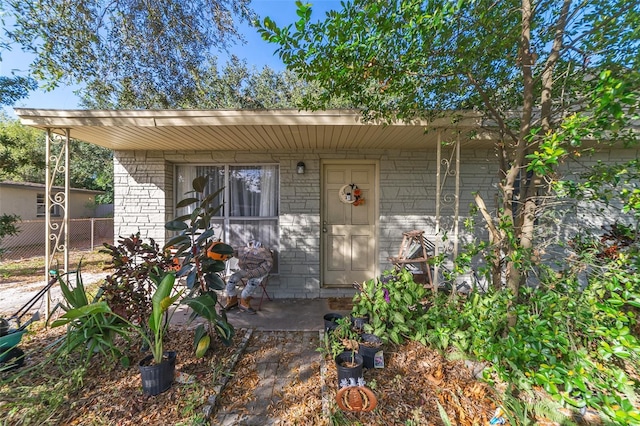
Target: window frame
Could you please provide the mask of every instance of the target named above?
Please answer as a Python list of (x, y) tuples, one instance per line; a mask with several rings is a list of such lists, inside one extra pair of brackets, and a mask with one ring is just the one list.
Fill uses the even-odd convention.
[[(42, 193), (36, 193), (36, 218), (46, 218), (46, 194)], [(52, 204), (50, 208), (50, 217), (61, 217), (60, 210), (60, 205)]]
[[(273, 221), (276, 238), (275, 247), (268, 246), (274, 255), (274, 263), (271, 274), (277, 275), (279, 270), (278, 257), (280, 243), (279, 226), (280, 228), (281, 190), (281, 184), (280, 163), (246, 163), (175, 163), (173, 185), (174, 198), (173, 213), (175, 218), (178, 214), (176, 206), (180, 200), (184, 198), (185, 194), (180, 194), (178, 190), (178, 167), (217, 167), (223, 169), (224, 173), (223, 185), (224, 189), (222, 194), (223, 206), (220, 210), (220, 215), (212, 217), (212, 223), (222, 223), (220, 233), (216, 233), (215, 237), (227, 241), (232, 232), (231, 229), (234, 223), (241, 222)], [(275, 166), (277, 174), (277, 196), (275, 201), (277, 214), (274, 216), (231, 216), (230, 199), (231, 201), (230, 184), (230, 171), (232, 167), (236, 168), (249, 167), (266, 167), (268, 166)], [(185, 183), (188, 189), (192, 189), (190, 183)]]

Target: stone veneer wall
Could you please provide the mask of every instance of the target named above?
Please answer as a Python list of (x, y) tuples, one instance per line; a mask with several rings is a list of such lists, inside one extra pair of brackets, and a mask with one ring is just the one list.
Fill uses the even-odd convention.
[[(271, 277), (268, 290), (277, 298), (308, 298), (349, 296), (353, 294), (353, 289), (325, 289), (320, 287), (320, 169), (322, 160), (337, 159), (368, 159), (377, 161), (379, 168), (379, 272), (392, 267), (387, 257), (397, 255), (403, 232), (421, 228), (432, 241), (442, 241), (435, 233), (436, 153), (428, 151), (414, 151), (410, 152), (365, 150), (357, 151), (332, 151), (283, 152), (265, 151), (225, 152), (174, 151), (168, 152), (129, 152), (117, 151), (114, 156), (115, 204), (115, 236), (131, 234), (140, 230), (142, 237), (152, 237), (162, 245), (166, 239), (163, 224), (173, 216), (173, 164), (235, 164), (279, 164), (280, 176), (280, 218), (279, 274)], [(460, 172), (460, 234), (462, 239), (469, 238), (462, 226), (473, 200), (473, 193), (479, 190), (490, 210), (496, 208), (494, 196), (498, 180), (496, 159), (491, 149), (467, 149), (462, 150)], [(451, 206), (443, 205), (441, 228), (451, 235), (453, 227)], [(443, 188), (443, 197), (451, 199), (454, 189), (454, 175), (449, 175)], [(476, 232), (481, 238), (486, 238), (483, 224), (478, 217)], [(306, 171), (303, 175), (296, 174), (296, 163), (305, 161)], [(566, 170), (576, 176), (578, 168), (573, 165)], [(449, 158), (450, 153), (443, 149), (443, 158)], [(625, 151), (624, 157), (638, 155)], [(603, 154), (602, 159), (606, 160), (610, 154)]]
[(163, 152), (145, 151), (114, 151), (114, 237), (117, 241), (119, 236), (126, 237), (139, 231), (143, 238), (154, 238), (161, 246), (165, 239), (165, 233), (164, 224), (173, 216), (173, 169), (164, 158)]
[[(379, 271), (392, 267), (387, 258), (396, 254), (404, 231), (423, 228), (433, 240), (435, 205), (435, 153), (428, 152), (362, 151), (264, 152), (140, 152), (118, 151), (114, 154), (115, 208), (115, 235), (127, 235), (140, 231), (143, 238), (153, 237), (160, 245), (165, 241), (164, 223), (172, 218), (174, 205), (173, 184), (174, 164), (244, 164), (277, 163), (280, 170), (280, 223), (279, 274), (270, 278), (269, 289), (278, 298), (306, 298), (352, 296), (353, 289), (325, 289), (320, 287), (320, 174), (321, 160), (340, 159), (370, 159), (378, 162), (380, 182), (379, 259)], [(464, 185), (488, 185), (493, 173), (488, 173), (490, 166), (486, 152), (464, 154), (465, 170), (461, 175)], [(306, 171), (303, 175), (296, 174), (296, 163), (305, 161)]]

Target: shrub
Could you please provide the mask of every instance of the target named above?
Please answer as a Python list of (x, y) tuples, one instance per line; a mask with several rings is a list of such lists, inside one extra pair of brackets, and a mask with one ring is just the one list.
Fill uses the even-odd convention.
[(352, 313), (356, 316), (362, 316), (369, 315), (369, 323), (365, 324), (364, 331), (378, 336), (385, 342), (401, 343), (406, 339), (415, 340), (426, 344), (427, 331), (421, 318), (425, 312), (426, 297), (427, 291), (423, 285), (415, 282), (411, 273), (406, 270), (397, 271), (390, 270), (384, 272), (380, 278), (366, 281), (357, 287), (359, 292), (354, 295)]
[(170, 270), (174, 266), (171, 253), (165, 250), (161, 250), (158, 244), (152, 239), (145, 243), (138, 232), (128, 237), (118, 239), (118, 245), (104, 244), (104, 248), (99, 252), (108, 254), (112, 257), (111, 264), (115, 271), (106, 277), (106, 282), (103, 287), (104, 292), (102, 299), (107, 302), (113, 312), (131, 322), (137, 324), (147, 324), (151, 310), (151, 296), (155, 290), (155, 284), (164, 271)]

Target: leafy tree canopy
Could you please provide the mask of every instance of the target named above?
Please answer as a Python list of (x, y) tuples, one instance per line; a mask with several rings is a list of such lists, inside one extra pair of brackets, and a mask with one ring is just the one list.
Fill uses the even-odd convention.
[[(220, 108), (233, 109), (256, 109), (297, 108), (301, 106), (305, 97), (317, 96), (319, 85), (313, 82), (309, 83), (301, 79), (292, 71), (278, 72), (267, 66), (260, 70), (248, 66), (247, 61), (234, 56), (221, 67), (215, 57), (210, 58), (207, 67), (201, 74), (189, 76), (187, 80), (182, 80), (173, 92), (175, 96), (168, 98), (165, 93), (148, 90), (134, 84), (128, 79), (121, 81), (93, 81), (83, 90), (82, 105), (87, 108), (98, 109), (130, 109), (189, 108), (212, 109)], [(328, 104), (334, 107), (342, 107), (347, 104), (338, 100), (333, 100)]]
[(27, 96), (30, 90), (33, 90), (37, 88), (37, 83), (31, 77), (17, 76), (0, 76), (0, 106), (5, 105), (12, 105), (17, 101)]
[(461, 110), (476, 110), (485, 114), (501, 139), (496, 144), (501, 205), (496, 211), (489, 211), (479, 193), (474, 197), (489, 231), (493, 283), (499, 288), (505, 277), (509, 288), (516, 295), (534, 261), (533, 244), (541, 194), (547, 194), (556, 166), (586, 139), (616, 138), (623, 127), (637, 117), (640, 95), (640, 3), (626, 0), (596, 0), (585, 2), (566, 0), (457, 0), (403, 0), (385, 1), (351, 0), (342, 2), (342, 10), (327, 12), (323, 21), (313, 21), (311, 5), (296, 1), (299, 21), (281, 28), (270, 17), (257, 24), (263, 38), (278, 45), (277, 51), (288, 68), (307, 80), (318, 82), (323, 88), (318, 98), (305, 99), (305, 106), (314, 109), (323, 108), (326, 101), (338, 96), (361, 108), (365, 117), (389, 121), (428, 118)]
[[(552, 73), (557, 87), (544, 97), (554, 95), (553, 112), (558, 118), (563, 110), (581, 103), (587, 91), (588, 81), (605, 69), (614, 69), (617, 74), (638, 71), (640, 62), (640, 5), (626, 0), (579, 2), (548, 0), (536, 2), (510, 0), (497, 2), (486, 0), (471, 1), (413, 0), (381, 1), (354, 0), (345, 2), (342, 10), (328, 12), (324, 21), (313, 22), (311, 5), (297, 1), (299, 20), (293, 25), (280, 27), (268, 17), (259, 25), (263, 38), (279, 45), (277, 52), (287, 65), (306, 79), (322, 82), (324, 99), (337, 95), (345, 96), (372, 115), (389, 119), (411, 119), (442, 111), (480, 109), (504, 119), (508, 110), (523, 106), (525, 84), (531, 84), (540, 107), (546, 99), (540, 96), (546, 75)], [(312, 101), (308, 106), (318, 108)]]
[[(4, 113), (0, 118), (0, 181), (9, 181), (41, 183), (45, 183), (45, 133), (39, 130), (21, 125), (18, 120), (9, 119)], [(113, 173), (112, 152), (104, 148), (73, 140), (70, 144), (70, 155), (73, 163), (70, 169), (70, 183), (72, 187), (105, 191), (104, 195), (100, 196), (98, 201), (102, 203), (109, 203), (113, 201)], [(58, 176), (57, 185), (64, 185), (63, 176)]]
[(0, 116), (0, 180), (5, 181), (29, 182), (44, 183), (44, 177), (45, 159), (44, 148), (45, 142), (44, 137), (44, 133), (36, 129), (26, 127), (21, 125), (18, 120), (11, 120), (4, 112)]
[[(177, 104), (174, 98), (184, 97), (183, 92), (192, 89), (179, 83), (192, 80), (191, 76), (201, 74), (213, 48), (224, 49), (242, 39), (236, 28), (236, 21), (253, 19), (253, 13), (248, 6), (251, 0), (208, 0), (151, 2), (140, 0), (107, 1), (95, 0), (81, 0), (70, 2), (51, 0), (10, 0), (0, 3), (0, 7), (16, 20), (13, 28), (5, 28), (6, 43), (15, 43), (37, 56), (30, 69), (36, 79), (45, 82), (45, 88), (52, 89), (60, 83), (110, 84), (125, 89), (130, 85), (140, 90), (163, 94), (165, 105)], [(33, 87), (22, 85), (26, 90)]]

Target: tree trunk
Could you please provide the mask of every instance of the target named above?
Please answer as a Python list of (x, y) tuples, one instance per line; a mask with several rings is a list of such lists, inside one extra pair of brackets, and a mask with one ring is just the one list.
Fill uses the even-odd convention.
[[(534, 56), (531, 51), (531, 24), (533, 20), (533, 12), (531, 0), (522, 0), (521, 7), (522, 12), (520, 46), (520, 55), (523, 80), (523, 107), (519, 133), (513, 161), (505, 179), (504, 190), (504, 199), (505, 213), (503, 217), (504, 225), (514, 233), (512, 238), (507, 242), (506, 266), (507, 280), (507, 287), (514, 297), (514, 301), (518, 299), (519, 289), (525, 273), (519, 260), (523, 257), (522, 248), (522, 226), (515, 227), (513, 207), (514, 203), (514, 189), (518, 184), (518, 194), (522, 197), (524, 186), (523, 179), (519, 178), (525, 164), (525, 156), (527, 152), (527, 138), (530, 134), (533, 108), (534, 82), (532, 69), (534, 62)], [(512, 304), (508, 304), (507, 321), (508, 327), (514, 327), (517, 321), (517, 316)], [(516, 214), (520, 215), (524, 213), (525, 208), (521, 205)]]
[(491, 272), (492, 285), (496, 290), (500, 290), (502, 287), (502, 270), (501, 266), (502, 252), (502, 248), (505, 234), (495, 227), (493, 219), (487, 209), (484, 201), (480, 195), (477, 192), (474, 196), (476, 204), (486, 223), (489, 234), (489, 242), (492, 249)]

